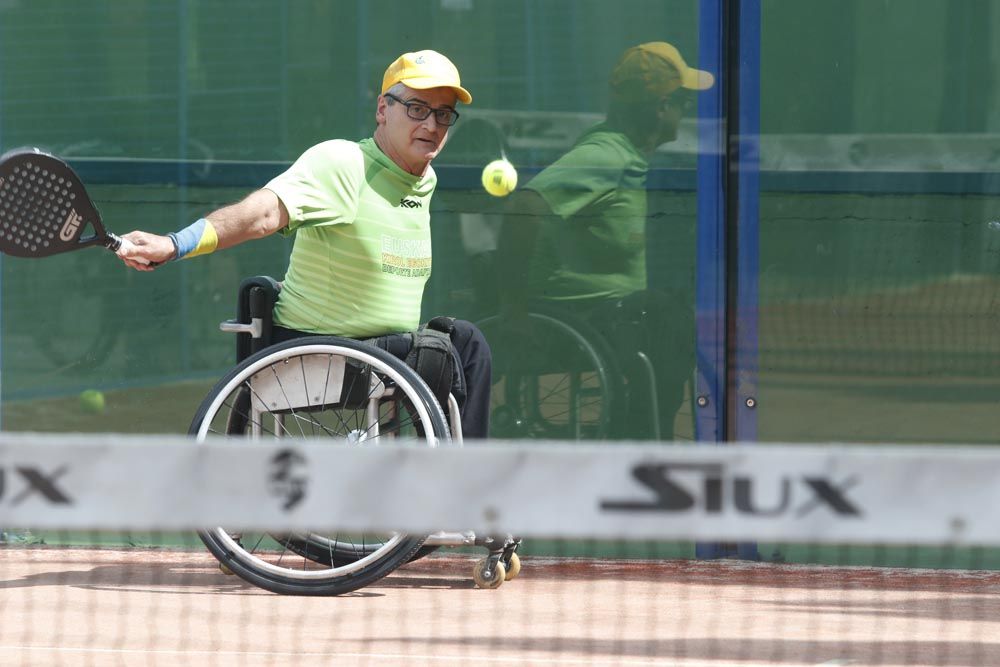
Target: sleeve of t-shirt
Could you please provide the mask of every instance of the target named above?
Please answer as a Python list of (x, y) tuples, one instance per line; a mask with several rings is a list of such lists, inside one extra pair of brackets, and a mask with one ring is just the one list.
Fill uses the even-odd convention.
[(547, 203), (555, 215), (567, 219), (596, 202), (619, 187), (623, 167), (607, 149), (598, 145), (590, 144), (576, 147), (533, 178), (525, 187), (539, 194)]
[(282, 232), (288, 235), (301, 227), (321, 226), (353, 223), (357, 212), (359, 194), (364, 178), (364, 158), (359, 146), (351, 141), (333, 140), (316, 145), (304, 152), (288, 170), (271, 180), (265, 187), (275, 193), (286, 207), (289, 215), (289, 225)]

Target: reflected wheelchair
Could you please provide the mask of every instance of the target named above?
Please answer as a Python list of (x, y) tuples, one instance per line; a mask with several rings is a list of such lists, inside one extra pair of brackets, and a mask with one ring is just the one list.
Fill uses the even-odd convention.
[[(273, 326), (271, 316), (281, 285), (267, 276), (244, 279), (239, 288), (236, 319), (221, 323), (222, 331), (237, 333), (237, 365), (215, 385), (198, 408), (188, 432), (202, 443), (212, 434), (243, 437), (256, 442), (277, 442), (287, 438), (327, 438), (339, 446), (374, 446), (406, 438), (418, 438), (429, 447), (462, 445), (458, 406), (453, 396), (449, 398), (450, 423), (431, 390), (410, 366), (371, 343), (332, 336), (307, 337), (271, 345)], [(338, 595), (364, 587), (388, 575), (402, 565), (442, 546), (481, 546), (490, 552), (473, 566), (473, 579), (480, 588), (495, 588), (519, 574), (518, 538), (475, 535), (472, 531), (413, 535), (395, 533), (301, 532), (254, 534), (217, 527), (198, 532), (224, 572), (234, 574), (248, 582), (275, 593), (305, 595)], [(288, 479), (274, 479), (275, 484), (295, 483)]]
[[(490, 344), (493, 355), (492, 435), (496, 437), (568, 440), (694, 438), (694, 417), (692, 413), (689, 433), (674, 434), (673, 424), (661, 423), (660, 392), (672, 389), (664, 388), (648, 352), (650, 341), (640, 340), (647, 315), (644, 308), (620, 299), (608, 314), (608, 321), (614, 319), (613, 340), (588, 321), (564, 308), (553, 307), (538, 303), (514, 326), (499, 316), (488, 317), (477, 323)], [(693, 405), (694, 380), (692, 368), (670, 381), (685, 385), (688, 406)], [(678, 396), (678, 407), (685, 401)]]

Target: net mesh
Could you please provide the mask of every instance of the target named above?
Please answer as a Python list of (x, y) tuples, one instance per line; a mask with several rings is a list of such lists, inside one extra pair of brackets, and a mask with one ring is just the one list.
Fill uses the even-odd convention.
[[(244, 545), (256, 534), (266, 536), (280, 566), (305, 572), (317, 569), (316, 561), (283, 547), (272, 500), (263, 485), (254, 504), (218, 482), (237, 475), (245, 487), (265, 449), (243, 448), (238, 462), (230, 446), (179, 444), (164, 451), (161, 439), (92, 437), (60, 447), (37, 436), (0, 442), (4, 534), (0, 554), (0, 659), (5, 665), (216, 664), (282, 665), (314, 660), (333, 664), (664, 665), (986, 665), (1000, 660), (997, 626), (1000, 554), (989, 516), (992, 472), (1000, 461), (992, 450), (862, 450), (796, 447), (645, 447), (547, 448), (507, 446), (428, 451), (425, 463), (443, 470), (438, 480), (412, 464), (415, 449), (343, 450), (327, 461), (308, 448), (310, 489), (324, 489), (323, 503), (289, 517), (290, 529), (344, 520), (336, 508), (359, 499), (345, 477), (371, 477), (365, 464), (397, 461), (390, 476), (425, 475), (424, 482), (376, 485), (361, 500), (377, 505), (356, 521), (381, 527), (385, 516), (399, 516), (405, 529), (485, 513), (525, 537), (517, 551), (521, 569), (494, 591), (476, 585), (473, 573), (488, 551), (475, 546), (441, 547), (343, 596), (278, 596), (226, 571), (193, 533), (176, 528), (195, 519), (240, 518), (261, 529), (238, 534)], [(663, 477), (696, 500), (686, 523), (668, 513), (652, 523), (640, 508), (606, 523), (593, 512), (609, 498), (651, 502), (658, 497), (634, 475), (597, 475), (587, 462), (622, 460), (621, 471), (665, 456), (674, 461), (710, 460), (732, 471), (723, 475), (722, 513), (713, 513), (712, 490), (684, 471)], [(766, 490), (774, 479), (819, 476), (824, 470), (833, 482), (823, 491), (801, 496), (793, 485), (788, 512), (778, 512), (781, 495)], [(738, 479), (756, 482), (757, 516), (739, 511)], [(160, 512), (143, 493), (102, 483), (105, 474), (131, 479), (162, 499)], [(542, 482), (570, 497), (565, 504), (525, 495), (524, 487)], [(468, 475), (473, 486), (491, 478), (495, 488), (473, 495), (467, 486), (440, 480)], [(162, 468), (166, 460), (179, 475), (159, 483), (149, 479), (150, 467)], [(56, 497), (62, 493), (89, 516), (61, 514)], [(941, 496), (922, 499), (926, 479), (942, 480)], [(84, 486), (75, 485), (79, 460), (93, 460)], [(496, 462), (521, 461), (516, 473), (497, 472)], [(194, 450), (204, 480), (186, 473)], [(851, 485), (851, 471), (863, 468), (873, 472)], [(899, 493), (899, 478), (912, 480), (913, 492)], [(64, 458), (68, 446), (82, 449), (82, 459)], [(726, 558), (696, 558), (710, 547)], [(502, 496), (511, 498), (508, 510), (493, 507)], [(438, 499), (412, 490), (430, 485)], [(411, 513), (400, 507), (399, 496), (409, 497)], [(969, 476), (969, 464), (986, 472)]]

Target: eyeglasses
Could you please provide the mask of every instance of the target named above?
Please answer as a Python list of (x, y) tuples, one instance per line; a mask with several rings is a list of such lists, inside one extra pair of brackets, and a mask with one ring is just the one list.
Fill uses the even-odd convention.
[(675, 93), (668, 97), (663, 101), (663, 105), (671, 107), (683, 113), (691, 112), (695, 107), (696, 101), (693, 96), (687, 94), (674, 92)]
[(417, 101), (405, 101), (387, 92), (385, 96), (405, 106), (407, 115), (410, 119), (421, 121), (426, 119), (433, 113), (438, 124), (445, 126), (453, 126), (459, 117), (459, 113), (453, 109), (446, 107), (434, 108), (424, 103)]

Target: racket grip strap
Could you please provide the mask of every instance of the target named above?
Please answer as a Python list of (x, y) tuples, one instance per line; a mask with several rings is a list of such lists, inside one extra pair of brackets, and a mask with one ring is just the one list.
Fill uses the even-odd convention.
[(176, 249), (175, 260), (211, 253), (215, 250), (218, 244), (218, 237), (215, 229), (211, 222), (203, 217), (196, 222), (177, 232), (168, 234)]

